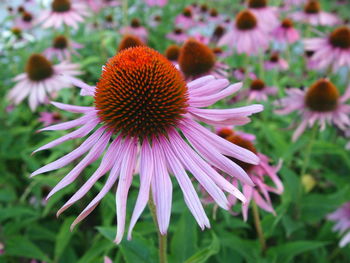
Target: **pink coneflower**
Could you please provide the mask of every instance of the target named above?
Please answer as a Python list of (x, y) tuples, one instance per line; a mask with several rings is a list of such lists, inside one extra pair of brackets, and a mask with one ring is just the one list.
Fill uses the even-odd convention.
[(313, 127), (318, 121), (321, 131), (325, 129), (326, 123), (333, 123), (339, 128), (344, 130), (346, 127), (350, 126), (350, 119), (348, 115), (350, 112), (350, 105), (344, 104), (350, 97), (350, 86), (348, 87), (343, 96), (340, 97), (338, 90), (334, 84), (327, 79), (319, 79), (305, 91), (295, 88), (286, 90), (288, 97), (281, 99), (280, 104), (282, 108), (276, 111), (278, 113), (283, 115), (288, 114), (294, 111), (298, 111), (302, 118), (302, 120), (299, 126), (295, 131), (291, 140), (296, 141), (298, 137), (302, 134), (307, 127)]
[(49, 59), (56, 57), (61, 61), (66, 60), (70, 60), (72, 54), (79, 55), (79, 53), (75, 50), (83, 48), (83, 46), (66, 38), (64, 35), (58, 35), (60, 36), (56, 36), (53, 40), (52, 46), (48, 48), (44, 51), (45, 56)]
[(127, 26), (120, 29), (120, 33), (123, 35), (129, 35), (127, 34), (134, 35), (140, 38), (145, 42), (147, 42), (148, 34), (148, 32), (146, 28), (142, 26), (140, 20), (136, 18), (133, 18), (130, 23), (130, 26)]
[(177, 62), (180, 54), (181, 48), (177, 45), (172, 45), (168, 46), (165, 52), (165, 57), (172, 62), (175, 63)]
[(86, 155), (73, 169), (50, 193), (49, 197), (75, 180), (84, 168), (103, 155), (100, 166), (88, 180), (64, 205), (58, 212), (60, 214), (86, 194), (100, 177), (111, 171), (103, 188), (72, 224), (72, 228), (90, 213), (119, 179), (116, 195), (117, 231), (115, 242), (121, 242), (125, 227), (126, 205), (136, 163), (140, 158), (140, 190), (131, 219), (128, 238), (131, 238), (131, 232), (147, 203), (151, 190), (156, 209), (159, 230), (162, 235), (166, 234), (170, 219), (172, 198), (172, 185), (169, 174), (173, 174), (178, 181), (183, 192), (186, 204), (202, 229), (211, 226), (186, 171), (190, 172), (216, 202), (226, 210), (229, 206), (223, 190), (244, 201), (244, 196), (230, 183), (221, 176), (211, 165), (248, 184), (253, 183), (243, 170), (224, 156), (230, 156), (239, 160), (255, 164), (259, 162), (256, 155), (219, 137), (197, 123), (195, 119), (211, 124), (244, 124), (250, 121), (248, 116), (262, 110), (262, 105), (254, 105), (233, 109), (200, 109), (210, 105), (236, 91), (242, 84), (229, 85), (227, 80), (217, 80), (210, 75), (186, 84), (179, 71), (162, 55), (147, 47), (135, 47), (120, 52), (108, 61), (96, 86), (80, 85), (87, 93), (94, 97), (95, 106), (87, 107), (53, 103), (57, 108), (84, 115), (78, 119), (42, 129), (43, 130), (64, 130), (82, 126), (78, 129), (41, 147), (37, 151), (48, 149), (71, 139), (85, 136), (93, 132), (77, 149), (65, 156), (35, 171), (32, 176), (61, 168), (86, 153)]
[(62, 117), (59, 113), (55, 112), (40, 112), (40, 117), (37, 119), (41, 122), (42, 122), (45, 127), (58, 122), (61, 121)]
[(48, 98), (52, 93), (64, 88), (70, 87), (71, 83), (70, 79), (74, 76), (80, 74), (78, 70), (79, 65), (66, 62), (61, 63), (53, 66), (42, 54), (32, 54), (28, 60), (25, 70), (26, 72), (19, 75), (14, 78), (17, 83), (14, 88), (11, 89), (8, 95), (8, 99), (15, 104), (19, 104), (21, 102), (27, 97), (29, 97), (29, 105), (32, 111), (34, 111), (38, 105), (48, 102)]
[[(253, 135), (237, 131), (233, 132), (230, 127), (226, 127), (218, 129), (217, 134), (221, 137), (230, 142), (257, 154), (259, 156), (260, 160), (259, 164), (255, 165), (237, 160), (233, 158), (229, 158), (245, 170), (256, 186), (241, 183), (243, 192), (247, 196), (247, 201), (242, 206), (242, 212), (244, 220), (246, 221), (248, 217), (248, 211), (249, 205), (252, 200), (261, 208), (266, 211), (275, 215), (275, 211), (274, 211), (270, 196), (270, 193), (281, 195), (284, 190), (283, 184), (277, 174), (282, 164), (281, 160), (275, 168), (269, 164), (269, 158), (263, 154), (258, 152), (257, 151), (254, 145), (255, 136)], [(236, 196), (229, 195), (228, 199), (230, 203), (230, 207), (234, 206), (237, 202)], [(203, 202), (206, 203), (211, 203), (212, 199), (206, 196), (205, 191)], [(238, 183), (236, 179), (232, 179), (234, 185), (238, 187)], [(266, 181), (271, 181), (272, 186)]]
[(174, 30), (166, 35), (167, 38), (177, 43), (182, 43), (188, 39), (188, 35), (185, 33), (183, 29), (179, 28), (175, 28)]
[(225, 35), (221, 39), (218, 44), (220, 46), (226, 45), (232, 48), (234, 47), (238, 53), (245, 53), (249, 55), (254, 55), (262, 51), (266, 50), (269, 44), (269, 38), (266, 33), (262, 28), (256, 17), (252, 12), (248, 10), (244, 10), (237, 15), (234, 23)]
[(221, 25), (217, 25), (214, 29), (214, 30), (211, 37), (211, 41), (215, 43), (217, 43), (224, 35), (226, 31), (226, 28), (225, 27)]
[(245, 78), (246, 77), (250, 78), (251, 79), (255, 79), (257, 78), (255, 74), (254, 73), (249, 71), (250, 72), (245, 72), (248, 70), (246, 69), (241, 67), (239, 68), (234, 69), (232, 73), (234, 78), (239, 81), (243, 81)]
[(184, 8), (183, 12), (176, 17), (175, 20), (175, 25), (180, 27), (186, 29), (190, 28), (194, 26), (195, 22), (193, 18), (192, 10), (188, 7), (186, 8)]
[(27, 30), (33, 27), (33, 19), (34, 21), (33, 15), (29, 12), (25, 11), (21, 13), (21, 17), (16, 21), (16, 26), (22, 29), (23, 30)]
[(158, 6), (162, 7), (166, 5), (168, 1), (169, 0), (144, 0), (147, 5), (150, 6)]
[(118, 6), (120, 5), (120, 1), (116, 0), (84, 0), (84, 1), (93, 12), (98, 13), (102, 8), (107, 7), (113, 7)]
[[(257, 151), (253, 143), (254, 141), (254, 136), (240, 132), (236, 132), (225, 138), (229, 141), (258, 155), (260, 159), (259, 164), (255, 165), (244, 162), (238, 160), (232, 159), (235, 162), (245, 170), (256, 186), (254, 186), (242, 183), (242, 190), (248, 201), (242, 204), (242, 212), (244, 220), (246, 221), (248, 217), (248, 213), (249, 205), (252, 200), (262, 209), (275, 215), (275, 212), (270, 197), (270, 193), (281, 195), (284, 190), (283, 184), (277, 174), (281, 167), (282, 163), (281, 160), (278, 165), (275, 167), (269, 165), (269, 158), (265, 155)], [(228, 196), (232, 206), (236, 203), (236, 197), (232, 196)], [(271, 181), (273, 185), (272, 187), (266, 182)]]
[(298, 11), (290, 15), (290, 16), (293, 20), (301, 22), (308, 23), (315, 26), (319, 25), (326, 26), (333, 26), (338, 24), (342, 22), (341, 21), (338, 16), (334, 15), (334, 14), (322, 11), (321, 8), (320, 4), (318, 0), (309, 0), (304, 6), (304, 7), (303, 11)]
[(293, 21), (287, 18), (283, 20), (282, 20), (281, 24), (272, 31), (272, 33), (271, 33), (275, 40), (282, 43), (287, 43), (291, 44), (299, 40), (300, 39), (300, 35), (298, 30), (294, 28), (294, 26)]
[(162, 17), (159, 15), (153, 15), (151, 18), (150, 22), (149, 20), (149, 26), (154, 27), (158, 27), (159, 25), (159, 23), (160, 25), (162, 21)]
[(275, 7), (268, 6), (268, 1), (266, 0), (247, 0), (248, 8), (256, 17), (259, 21), (260, 26), (268, 31), (270, 31), (275, 28), (278, 24), (278, 9)]
[(304, 42), (305, 50), (309, 51), (314, 52), (310, 59), (314, 64), (317, 69), (323, 69), (332, 68), (334, 72), (343, 66), (350, 68), (350, 28), (346, 26), (342, 26), (333, 31), (329, 35), (324, 38), (317, 38), (305, 39)]
[(263, 80), (257, 78), (252, 80), (250, 84), (249, 89), (242, 90), (239, 94), (240, 97), (242, 97), (246, 98), (248, 102), (255, 101), (266, 101), (268, 100), (268, 96), (277, 94), (277, 90), (278, 91), (276, 87), (267, 86)]
[(267, 60), (264, 64), (265, 69), (270, 70), (276, 69), (282, 71), (287, 70), (289, 67), (289, 65), (287, 61), (279, 56), (279, 53), (275, 52), (271, 54), (268, 61)]
[(350, 202), (347, 202), (340, 207), (335, 211), (334, 212), (327, 215), (327, 219), (336, 223), (333, 228), (334, 233), (335, 232), (339, 232), (339, 234), (343, 236), (340, 241), (339, 246), (342, 247), (346, 246), (350, 241)]
[(184, 74), (187, 79), (194, 79), (206, 75), (211, 74), (219, 78), (224, 78), (228, 76), (227, 69), (228, 71), (228, 66), (221, 62), (217, 61), (216, 56), (210, 48), (204, 44), (193, 38), (189, 38), (183, 45), (181, 49), (178, 61), (181, 70)]
[(77, 30), (78, 26), (78, 22), (83, 22), (83, 17), (88, 15), (87, 9), (85, 5), (76, 1), (75, 2), (68, 0), (53, 0), (50, 11), (44, 11), (41, 15), (38, 20), (39, 23), (43, 22), (42, 27), (46, 28), (50, 27), (59, 28), (64, 24), (72, 27)]
[(141, 39), (134, 35), (125, 35), (120, 42), (118, 47), (118, 51), (120, 51), (128, 48), (140, 46), (144, 46), (145, 45), (143, 41)]

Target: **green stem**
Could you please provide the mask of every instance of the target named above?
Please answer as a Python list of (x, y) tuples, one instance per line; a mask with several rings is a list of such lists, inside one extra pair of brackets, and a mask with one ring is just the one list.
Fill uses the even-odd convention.
[(158, 224), (156, 212), (156, 208), (154, 203), (152, 197), (150, 196), (148, 204), (151, 212), (152, 217), (157, 229), (158, 237), (159, 245), (158, 243), (159, 257), (159, 262), (162, 263), (167, 263), (167, 235), (162, 235), (159, 230), (159, 226)]
[(123, 0), (122, 3), (122, 8), (123, 18), (123, 22), (124, 26), (127, 26), (128, 24), (128, 0)]
[(314, 125), (312, 129), (312, 133), (308, 144), (306, 149), (305, 152), (304, 162), (301, 171), (301, 176), (302, 176), (306, 173), (309, 163), (310, 160), (312, 147), (316, 136), (317, 130), (317, 125)]
[(266, 250), (266, 243), (263, 231), (261, 224), (261, 222), (258, 208), (255, 202), (253, 201), (252, 200), (252, 205), (254, 221), (255, 226), (258, 236), (260, 245), (263, 252)]
[(263, 80), (264, 80), (264, 51), (261, 49), (260, 48), (259, 55), (259, 75), (258, 77)]
[(243, 86), (244, 88), (248, 88), (248, 84), (249, 68), (249, 58), (250, 58), (246, 53), (245, 55), (244, 62), (243, 66), (245, 71), (244, 74)]

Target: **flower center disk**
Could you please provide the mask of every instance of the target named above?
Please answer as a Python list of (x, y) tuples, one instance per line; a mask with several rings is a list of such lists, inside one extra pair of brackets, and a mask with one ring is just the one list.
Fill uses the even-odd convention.
[(180, 53), (180, 47), (176, 45), (171, 45), (166, 49), (165, 54), (165, 56), (171, 61), (177, 61)]
[(33, 81), (40, 81), (48, 78), (52, 76), (54, 72), (51, 64), (43, 55), (39, 54), (35, 54), (31, 55), (26, 65), (25, 69), (27, 73), (29, 78)]
[(57, 36), (54, 40), (53, 43), (53, 47), (57, 49), (66, 49), (68, 46), (68, 41), (66, 37), (62, 35), (61, 36)]
[(266, 7), (267, 4), (267, 0), (249, 0), (248, 3), (248, 7), (251, 8), (262, 8)]
[(135, 18), (133, 19), (132, 19), (130, 24), (132, 28), (139, 28), (141, 25), (141, 23), (139, 19)]
[(250, 86), (250, 89), (253, 90), (261, 91), (262, 90), (265, 88), (265, 84), (264, 81), (263, 81), (259, 79), (254, 79), (256, 80), (253, 80)]
[(198, 41), (194, 39), (188, 39), (185, 43), (181, 49), (179, 60), (179, 64), (181, 69), (187, 77), (191, 76), (192, 77), (196, 77), (207, 73), (214, 67), (216, 58), (213, 52), (210, 48)]
[(319, 2), (314, 0), (310, 0), (304, 7), (304, 12), (308, 14), (315, 14), (319, 13), (321, 9), (320, 4)]
[[(252, 142), (238, 135), (233, 135), (226, 138), (226, 139), (231, 142), (254, 153), (255, 153), (256, 155), (257, 151)], [(253, 164), (247, 163), (232, 157), (228, 157), (244, 170), (247, 172), (249, 172), (254, 166)]]
[(339, 92), (333, 83), (326, 79), (320, 79), (311, 86), (308, 90), (305, 97), (305, 103), (311, 110), (321, 112), (326, 112), (334, 110), (337, 106), (339, 96)]
[(144, 44), (141, 39), (134, 35), (125, 35), (121, 41), (118, 48), (119, 51), (129, 48), (134, 47), (140, 46), (144, 46)]
[(188, 96), (186, 83), (178, 70), (163, 56), (154, 50), (147, 47), (137, 47), (124, 50), (120, 52), (108, 61), (96, 86), (95, 99), (95, 103), (99, 118), (115, 133), (120, 133), (125, 136), (129, 136), (143, 138), (150, 138), (162, 134), (166, 134), (168, 128), (177, 125), (183, 114), (187, 112), (187, 105)]
[(69, 0), (54, 0), (51, 6), (53, 11), (58, 12), (66, 12), (70, 10), (71, 8), (71, 1)]
[(332, 46), (338, 48), (345, 49), (349, 49), (350, 47), (350, 30), (348, 27), (344, 26), (341, 27), (336, 29), (330, 34), (329, 41)]
[(293, 27), (293, 21), (287, 18), (283, 20), (281, 24), (283, 28), (288, 29)]
[(245, 10), (238, 13), (236, 20), (236, 27), (240, 30), (244, 30), (242, 31), (254, 29), (257, 25), (257, 20), (254, 14), (251, 12), (247, 10)]

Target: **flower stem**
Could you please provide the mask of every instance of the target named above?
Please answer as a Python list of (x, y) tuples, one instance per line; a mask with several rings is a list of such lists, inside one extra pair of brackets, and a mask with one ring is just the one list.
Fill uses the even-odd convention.
[(159, 262), (162, 263), (167, 263), (167, 235), (162, 235), (159, 230), (158, 222), (157, 220), (156, 209), (155, 205), (151, 196), (150, 196), (148, 204), (149, 208), (151, 212), (152, 217), (157, 229), (158, 236), (158, 240)]
[(312, 129), (312, 133), (308, 144), (306, 149), (305, 152), (304, 162), (301, 171), (301, 176), (303, 176), (306, 172), (309, 164), (311, 153), (312, 148), (316, 135), (317, 129), (317, 125), (314, 125)]
[(261, 244), (261, 250), (264, 252), (266, 249), (266, 243), (263, 231), (261, 224), (261, 222), (258, 208), (255, 202), (253, 201), (252, 200), (252, 205), (254, 221), (255, 227), (258, 235), (260, 246)]
[(122, 2), (122, 6), (123, 22), (124, 26), (127, 26), (128, 24), (128, 0), (123, 0)]
[(260, 49), (259, 53), (258, 57), (259, 55), (259, 78), (263, 80), (264, 80), (264, 51), (261, 49)]

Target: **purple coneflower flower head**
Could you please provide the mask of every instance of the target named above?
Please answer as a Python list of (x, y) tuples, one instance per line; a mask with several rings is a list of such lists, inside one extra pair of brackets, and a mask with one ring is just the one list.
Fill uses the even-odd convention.
[(276, 52), (273, 52), (270, 56), (268, 62), (267, 60), (264, 64), (265, 69), (270, 70), (276, 69), (282, 71), (284, 71), (288, 69), (289, 67), (289, 65), (287, 61), (278, 55), (280, 54)]
[(175, 19), (175, 25), (180, 27), (186, 29), (193, 27), (195, 23), (195, 20), (194, 20), (191, 8), (187, 7), (183, 9), (182, 13), (178, 15)]
[(300, 35), (298, 30), (294, 28), (294, 26), (293, 21), (288, 18), (284, 18), (286, 19), (283, 19), (279, 26), (276, 27), (271, 33), (274, 39), (279, 42), (283, 43), (287, 43), (291, 44), (299, 40), (300, 39)]
[(32, 13), (25, 11), (24, 10), (21, 14), (20, 18), (16, 20), (16, 26), (22, 29), (23, 30), (27, 30), (33, 27), (34, 18), (33, 17)]
[(287, 97), (280, 100), (279, 104), (282, 108), (276, 111), (276, 113), (283, 115), (296, 111), (301, 115), (302, 120), (299, 126), (295, 131), (291, 140), (296, 141), (298, 137), (302, 134), (307, 127), (313, 127), (318, 121), (321, 131), (325, 129), (327, 122), (332, 123), (343, 130), (350, 126), (350, 120), (349, 116), (350, 110), (350, 105), (346, 104), (346, 102), (350, 97), (350, 86), (348, 87), (343, 96), (340, 96), (339, 92), (335, 85), (327, 79), (322, 78), (317, 81), (306, 90), (294, 88), (286, 90)]
[[(246, 221), (248, 217), (248, 211), (249, 205), (252, 200), (261, 208), (266, 211), (275, 214), (271, 200), (270, 193), (281, 195), (284, 190), (283, 184), (277, 174), (281, 167), (282, 163), (281, 160), (275, 168), (269, 164), (269, 158), (261, 153), (257, 152), (254, 143), (255, 139), (254, 135), (245, 133), (238, 131), (234, 131), (229, 127), (224, 127), (217, 130), (218, 135), (226, 140), (242, 147), (258, 155), (260, 159), (260, 163), (255, 165), (230, 158), (236, 163), (245, 170), (252, 180), (255, 185), (252, 185), (241, 183), (242, 190), (248, 200), (242, 205), (242, 212), (244, 220)], [(237, 197), (230, 195), (228, 198), (231, 207), (237, 203)], [(204, 203), (210, 203), (214, 201), (211, 198), (204, 194)], [(236, 179), (232, 179), (234, 185), (238, 187), (239, 183)], [(268, 180), (272, 183), (267, 183)]]
[(77, 1), (65, 0), (53, 0), (51, 6), (51, 10), (43, 11), (38, 20), (39, 24), (40, 22), (44, 28), (54, 27), (55, 28), (60, 28), (64, 24), (77, 30), (79, 23), (84, 21), (84, 17), (88, 15), (88, 12), (85, 4), (81, 3)]
[(218, 44), (220, 46), (228, 45), (231, 48), (235, 48), (238, 53), (245, 53), (249, 55), (255, 55), (262, 51), (266, 50), (269, 44), (269, 38), (265, 31), (262, 27), (255, 15), (249, 10), (244, 10), (239, 13), (236, 17), (234, 24), (229, 28), (227, 32), (220, 40)]
[(79, 55), (79, 53), (75, 50), (83, 48), (83, 46), (77, 43), (70, 40), (66, 37), (63, 35), (58, 35), (60, 36), (56, 36), (53, 40), (52, 46), (48, 48), (44, 51), (45, 56), (50, 60), (56, 57), (59, 61), (70, 60), (72, 55), (72, 54)]
[(53, 93), (58, 91), (63, 88), (67, 88), (71, 86), (71, 78), (81, 73), (78, 69), (80, 65), (63, 62), (59, 64), (53, 65), (47, 60), (47, 58), (40, 54), (32, 54), (27, 62), (25, 70), (26, 72), (18, 75), (13, 79), (18, 83), (8, 92), (8, 99), (16, 105), (23, 101), (27, 96), (29, 99), (29, 106), (33, 112), (39, 104), (47, 103), (49, 96)]
[(162, 7), (166, 5), (168, 1), (169, 0), (144, 0), (147, 5), (150, 6), (158, 6)]
[(174, 44), (169, 46), (168, 46), (165, 52), (165, 57), (169, 60), (174, 63), (177, 63), (180, 53), (181, 49), (180, 46)]
[(245, 98), (249, 101), (247, 102), (256, 101), (267, 101), (269, 96), (277, 94), (277, 90), (278, 91), (276, 87), (267, 86), (263, 80), (256, 78), (251, 81), (249, 88), (241, 91), (238, 96), (242, 98), (241, 99)]
[(206, 75), (211, 74), (219, 78), (223, 78), (227, 77), (228, 73), (227, 72), (228, 66), (221, 62), (217, 61), (216, 57), (212, 50), (204, 44), (193, 38), (190, 38), (185, 42), (181, 48), (180, 53), (178, 60), (180, 68), (183, 73), (187, 79), (194, 79)]
[(277, 7), (274, 7), (268, 6), (268, 1), (266, 0), (247, 0), (247, 3), (249, 11), (253, 12), (256, 17), (259, 21), (259, 23), (262, 27), (268, 31), (270, 31), (275, 28), (278, 24), (279, 23), (278, 18), (278, 11)]
[(182, 43), (188, 39), (188, 36), (182, 28), (175, 28), (174, 30), (166, 35), (167, 38), (177, 43)]
[(59, 113), (55, 112), (40, 112), (40, 117), (37, 119), (41, 122), (42, 122), (45, 127), (58, 122), (61, 121), (62, 117)]
[(337, 232), (341, 235), (343, 235), (343, 236), (340, 241), (339, 246), (342, 247), (346, 246), (350, 241), (350, 202), (347, 202), (340, 207), (335, 211), (334, 212), (327, 215), (327, 219), (336, 223), (333, 228), (333, 231)]
[(141, 25), (141, 21), (139, 19), (135, 18), (133, 18), (130, 23), (130, 26), (127, 26), (120, 29), (120, 33), (123, 35), (127, 35), (129, 34), (134, 35), (142, 39), (142, 41), (147, 42), (148, 36), (148, 32), (146, 28)]
[(143, 41), (138, 37), (137, 36), (128, 34), (128, 35), (123, 36), (123, 37), (120, 42), (118, 47), (118, 51), (120, 51), (128, 48), (140, 46), (144, 46), (145, 45)]
[(240, 67), (241, 68), (237, 68), (232, 71), (232, 74), (235, 79), (239, 81), (243, 81), (247, 74), (247, 77), (251, 79), (255, 79), (257, 78), (255, 74), (256, 73), (250, 72), (252, 71), (247, 72), (248, 69), (247, 69)]
[(211, 42), (217, 43), (223, 36), (224, 35), (226, 31), (226, 27), (221, 25), (217, 25), (214, 29), (211, 37)]
[(172, 199), (172, 185), (169, 174), (176, 178), (184, 195), (185, 202), (202, 229), (211, 226), (186, 170), (190, 172), (221, 208), (228, 209), (229, 204), (224, 191), (235, 196), (240, 200), (246, 201), (241, 192), (215, 170), (213, 166), (248, 184), (253, 184), (248, 175), (237, 165), (225, 156), (230, 156), (239, 160), (254, 164), (259, 162), (258, 157), (251, 152), (226, 141), (199, 124), (196, 120), (206, 123), (218, 125), (246, 124), (249, 120), (248, 116), (262, 110), (261, 104), (232, 109), (202, 109), (238, 90), (243, 85), (239, 83), (230, 85), (226, 79), (217, 80), (212, 76), (207, 76), (186, 84), (181, 74), (170, 61), (157, 52), (147, 47), (136, 47), (121, 51), (111, 58), (103, 68), (102, 74), (96, 87), (90, 86), (82, 82), (76, 82), (88, 95), (93, 96), (95, 106), (86, 107), (57, 103), (53, 103), (57, 108), (84, 115), (74, 120), (48, 127), (41, 130), (62, 130), (77, 128), (76, 130), (41, 147), (37, 151), (49, 149), (68, 140), (90, 135), (80, 146), (67, 155), (35, 171), (32, 176), (61, 168), (85, 154), (84, 158), (53, 188), (48, 197), (75, 181), (84, 168), (103, 155), (99, 167), (80, 189), (68, 200), (58, 212), (60, 214), (84, 196), (102, 176), (110, 172), (105, 184), (98, 194), (81, 213), (73, 223), (72, 227), (88, 216), (117, 181), (116, 196), (117, 231), (115, 242), (121, 242), (125, 228), (126, 206), (136, 164), (139, 159), (140, 188), (130, 223), (128, 237), (131, 238), (131, 232), (147, 203), (151, 192), (155, 204), (159, 229), (162, 235), (167, 232), (170, 219)]
[(329, 35), (323, 38), (313, 38), (304, 40), (305, 50), (314, 52), (309, 61), (313, 61), (315, 68), (320, 69), (327, 69), (331, 67), (335, 73), (339, 68), (344, 66), (350, 69), (350, 28), (346, 26), (341, 26), (332, 31)]
[(323, 11), (322, 12), (321, 6), (318, 0), (309, 0), (304, 6), (304, 7), (303, 11), (298, 11), (290, 15), (290, 16), (293, 20), (301, 22), (310, 24), (314, 26), (320, 25), (323, 26), (333, 26), (338, 24), (342, 22), (341, 21), (338, 16), (334, 14)]

